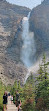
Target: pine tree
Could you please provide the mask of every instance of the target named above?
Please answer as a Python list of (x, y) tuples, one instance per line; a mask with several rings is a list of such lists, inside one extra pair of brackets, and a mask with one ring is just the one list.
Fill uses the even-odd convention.
[(47, 64), (45, 54), (43, 54), (42, 63), (43, 64), (39, 65), (39, 67), (38, 74), (39, 72), (38, 80), (41, 81), (46, 80), (48, 78), (48, 74), (47, 70), (48, 62)]
[(48, 75), (47, 70), (47, 66), (45, 54), (43, 56), (42, 62), (42, 66), (44, 79), (47, 79), (47, 73)]
[[(42, 111), (43, 108), (44, 110), (45, 111), (45, 107), (47, 110), (49, 107), (48, 108), (49, 100), (49, 86), (48, 73), (47, 68), (49, 64), (49, 62), (46, 62), (46, 58), (44, 54), (43, 56), (42, 63), (40, 66), (39, 73), (39, 77), (37, 78), (38, 82), (37, 80), (38, 84), (36, 87), (36, 98), (35, 98), (37, 103), (36, 103), (38, 111), (40, 109)], [(39, 102), (40, 101), (42, 102)]]

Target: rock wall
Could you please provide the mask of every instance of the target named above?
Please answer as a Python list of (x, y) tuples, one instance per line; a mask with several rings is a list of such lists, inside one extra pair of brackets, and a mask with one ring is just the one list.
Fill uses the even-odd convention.
[[(49, 51), (49, 4), (44, 3), (46, 4), (44, 4), (43, 2), (42, 4), (38, 6), (31, 11), (30, 22), (30, 29), (32, 32), (33, 30), (35, 35), (36, 49), (36, 55), (38, 58), (40, 54), (46, 52), (44, 51)], [(48, 3), (48, 0), (47, 1)]]
[[(20, 53), (22, 41), (21, 36), (21, 29), (22, 31), (21, 22), (23, 17), (26, 16), (27, 16), (27, 15), (30, 10), (31, 9), (29, 9), (25, 7), (18, 6), (10, 4), (7, 2), (5, 1), (7, 0), (2, 0), (2, 1), (0, 0), (0, 79), (2, 79), (2, 81), (6, 84), (10, 84), (14, 83), (11, 81), (15, 81), (17, 78), (17, 80), (21, 80), (21, 84), (23, 80), (24, 81), (25, 74), (27, 73), (27, 68), (26, 70), (25, 66), (23, 66), (20, 60)], [(8, 79), (9, 77), (9, 81)], [(20, 70), (22, 71), (19, 71)]]

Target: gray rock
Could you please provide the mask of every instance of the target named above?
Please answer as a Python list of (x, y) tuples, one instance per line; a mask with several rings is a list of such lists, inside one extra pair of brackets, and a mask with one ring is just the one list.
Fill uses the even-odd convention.
[[(20, 60), (20, 54), (22, 41), (21, 36), (21, 29), (22, 31), (21, 24), (22, 19), (24, 16), (28, 16), (27, 15), (30, 10), (31, 9), (29, 9), (25, 7), (18, 6), (10, 4), (6, 1), (2, 0), (2, 3), (1, 0), (0, 1), (0, 77), (5, 84), (13, 84), (13, 81), (18, 80), (20, 80), (22, 85), (22, 83), (23, 83), (25, 75), (26, 75), (27, 69), (22, 64)], [(21, 66), (21, 70), (20, 68)]]
[[(30, 16), (30, 29), (31, 31), (34, 31), (35, 37), (34, 37), (35, 38), (35, 43), (36, 43), (36, 56), (37, 56), (37, 58), (39, 57), (40, 54), (46, 51), (46, 52), (48, 51), (49, 52), (49, 4), (46, 4), (45, 2), (47, 2), (48, 3), (48, 0), (44, 0), (44, 2), (43, 3), (35, 8), (31, 11), (31, 16)], [(44, 3), (45, 3), (45, 4)]]

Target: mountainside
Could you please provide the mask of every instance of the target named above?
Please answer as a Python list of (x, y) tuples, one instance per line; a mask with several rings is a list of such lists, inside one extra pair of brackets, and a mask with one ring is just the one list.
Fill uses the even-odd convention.
[(2, 79), (3, 83), (7, 84), (9, 83), (10, 85), (12, 80), (12, 84), (13, 83), (15, 79), (21, 80), (21, 84), (23, 80), (22, 78), (24, 78), (27, 71), (27, 70), (22, 64), (20, 60), (20, 54), (22, 39), (21, 40), (21, 35), (20, 33), (22, 29), (21, 24), (22, 19), (24, 16), (28, 16), (27, 15), (30, 10), (31, 9), (25, 8), (27, 7), (22, 7), (10, 4), (5, 0), (0, 0), (0, 79)]
[(48, 5), (49, 4), (49, 0), (43, 0), (42, 3), (43, 4), (47, 4)]
[(30, 23), (30, 30), (33, 31), (34, 31), (35, 36), (34, 37), (36, 45), (36, 53), (37, 57), (42, 53), (45, 51), (48, 51), (49, 53), (49, 0), (45, 0), (41, 3), (42, 4), (36, 7), (37, 8), (32, 9), (30, 17), (30, 21), (29, 19)]

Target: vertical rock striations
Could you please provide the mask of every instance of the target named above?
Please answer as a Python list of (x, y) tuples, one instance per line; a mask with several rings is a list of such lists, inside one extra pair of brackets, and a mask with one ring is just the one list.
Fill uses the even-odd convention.
[[(0, 79), (2, 79), (4, 83), (5, 83), (9, 84), (8, 83), (11, 80), (13, 81), (14, 80), (17, 79), (21, 79), (21, 80), (21, 84), (23, 80), (22, 81), (22, 78), (20, 78), (21, 73), (22, 75), (23, 79), (24, 78), (25, 74), (25, 72), (27, 72), (26, 68), (22, 65), (21, 66), (20, 59), (20, 53), (22, 40), (21, 39), (21, 33), (20, 33), (22, 29), (21, 24), (22, 19), (24, 16), (28, 16), (27, 15), (30, 10), (31, 9), (28, 9), (24, 7), (14, 5), (10, 4), (7, 2), (5, 1), (7, 0), (0, 0)], [(9, 81), (7, 83), (6, 81), (5, 79), (8, 78), (6, 79)], [(22, 69), (21, 70), (21, 71), (18, 70)], [(12, 78), (14, 79), (12, 80)], [(9, 77), (9, 80), (8, 79)]]

